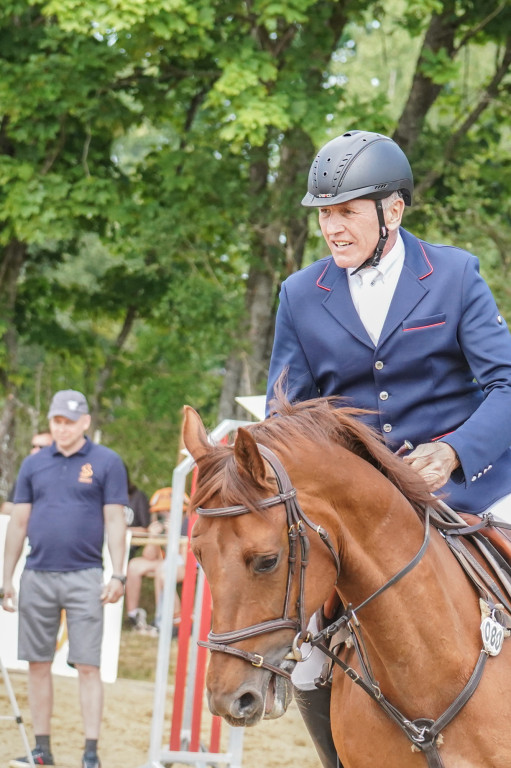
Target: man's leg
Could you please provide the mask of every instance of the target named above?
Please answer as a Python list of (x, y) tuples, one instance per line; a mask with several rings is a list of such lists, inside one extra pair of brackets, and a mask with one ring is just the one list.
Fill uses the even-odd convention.
[(52, 711), (53, 707), (53, 689), (51, 669), (51, 662), (30, 662), (28, 676), (28, 695), (34, 733), (49, 735)]
[(129, 561), (128, 565), (126, 586), (125, 593), (125, 601), (127, 616), (134, 616), (139, 608), (142, 582), (143, 576), (154, 576), (160, 561), (143, 557), (136, 557)]
[(85, 739), (91, 739), (98, 740), (101, 724), (103, 708), (103, 687), (100, 675), (100, 671), (98, 667), (87, 665), (75, 664), (79, 677), (79, 694), (81, 710), (84, 727)]
[[(296, 665), (292, 674), (292, 681), (297, 705), (324, 768), (342, 768), (332, 737), (330, 717), (330, 705), (331, 693), (330, 686), (317, 688), (314, 682), (320, 675), (325, 661), (327, 657), (317, 648), (304, 643), (301, 649), (306, 659)], [(313, 636), (318, 632), (317, 615), (313, 615), (307, 628)]]
[(100, 597), (103, 586), (103, 574), (101, 569), (90, 569), (66, 574), (66, 608), (68, 616), (69, 654), (68, 662), (76, 667), (79, 677), (79, 695), (85, 735), (85, 743), (82, 761), (82, 768), (100, 768), (100, 762), (97, 753), (97, 746), (103, 710), (103, 687), (100, 675), (101, 650), (103, 630), (103, 608)]
[[(51, 665), (55, 649), (61, 613), (54, 574), (41, 571), (33, 571), (25, 569), (21, 578), (19, 601), (18, 640), (18, 658), (29, 661), (28, 682), (28, 696), (36, 744), (32, 754), (36, 764), (54, 765), (50, 742), (50, 734), (53, 705), (53, 684), (51, 672)], [(11, 766), (26, 766), (28, 761), (26, 756), (9, 762)]]
[(330, 687), (318, 688), (311, 690), (301, 690), (295, 687), (294, 692), (297, 705), (322, 764), (326, 768), (342, 768), (336, 750), (331, 733), (330, 714)]

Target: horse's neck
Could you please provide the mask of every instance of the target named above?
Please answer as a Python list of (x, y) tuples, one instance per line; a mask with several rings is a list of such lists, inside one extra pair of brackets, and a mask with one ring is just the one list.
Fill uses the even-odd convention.
[[(477, 595), (436, 529), (431, 529), (428, 546), (420, 562), (397, 582), (363, 607), (357, 615), (376, 675), (387, 691), (399, 696), (400, 685), (405, 690), (410, 679), (402, 664), (408, 653), (416, 656), (419, 648), (424, 670), (434, 678), (438, 670), (437, 664), (439, 643), (444, 645), (443, 653), (456, 669), (462, 646), (469, 665), (477, 658), (480, 616), (478, 612)], [(340, 511), (340, 533), (343, 556), (339, 591), (344, 604), (349, 603), (355, 608), (398, 573), (415, 557), (424, 542), (425, 526), (405, 498), (385, 481), (371, 492), (361, 490), (360, 499), (367, 507), (358, 509), (351, 505)], [(436, 682), (440, 686), (442, 670)]]
[[(332, 532), (340, 551), (342, 572), (339, 581), (339, 591), (345, 604), (359, 605), (408, 564), (415, 556), (423, 544), (425, 532), (424, 524), (410, 503), (386, 477), (358, 457), (341, 452), (335, 458), (335, 466), (328, 468), (332, 457), (325, 456), (321, 473), (315, 469), (310, 456), (300, 462), (300, 486), (308, 488), (309, 497), (328, 501), (330, 508), (321, 519), (314, 519), (316, 510), (329, 508), (310, 505), (312, 518)], [(439, 636), (459, 636), (466, 631), (468, 621), (477, 622), (477, 615), (470, 619), (461, 611), (453, 610), (453, 606), (477, 603), (474, 591), (441, 537), (432, 528), (427, 549), (419, 563), (398, 582), (364, 608), (359, 618), (367, 629), (370, 643), (372, 634), (381, 654), (394, 657), (405, 627), (411, 641), (431, 649), (431, 654), (435, 654)]]

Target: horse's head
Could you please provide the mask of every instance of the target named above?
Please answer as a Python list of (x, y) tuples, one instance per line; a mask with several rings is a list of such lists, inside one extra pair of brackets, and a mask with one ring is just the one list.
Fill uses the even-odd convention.
[[(290, 673), (297, 661), (291, 652), (293, 641), (307, 623), (310, 600), (305, 599), (302, 564), (307, 557), (308, 540), (304, 524), (289, 517), (289, 510), (284, 502), (280, 479), (269, 462), (260, 453), (267, 450), (258, 446), (248, 430), (239, 428), (234, 446), (211, 446), (198, 413), (186, 407), (183, 431), (184, 444), (199, 467), (197, 490), (192, 503), (198, 508), (199, 516), (192, 530), (191, 546), (202, 567), (211, 589), (213, 605), (213, 623), (208, 646), (212, 651), (207, 678), (209, 704), (213, 713), (223, 716), (231, 725), (253, 725), (263, 717), (273, 718), (284, 714), (291, 697)], [(335, 577), (335, 565), (327, 551), (328, 570), (332, 570), (331, 590)]]

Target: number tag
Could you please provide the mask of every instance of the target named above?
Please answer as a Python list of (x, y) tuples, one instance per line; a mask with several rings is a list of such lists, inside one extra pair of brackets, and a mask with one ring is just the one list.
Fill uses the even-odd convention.
[(489, 655), (494, 656), (498, 655), (501, 651), (504, 638), (504, 628), (491, 617), (486, 617), (481, 624), (481, 631), (484, 649)]

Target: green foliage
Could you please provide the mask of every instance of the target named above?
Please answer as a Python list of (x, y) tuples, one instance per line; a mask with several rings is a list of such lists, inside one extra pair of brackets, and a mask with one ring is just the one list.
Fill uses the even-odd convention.
[[(277, 293), (280, 280), (302, 261), (305, 214), (299, 206), (314, 148), (346, 128), (363, 128), (391, 134), (399, 125), (420, 65), (421, 77), (438, 88), (438, 97), (422, 116), (420, 98), (415, 105), (421, 129), (410, 155), (417, 181), (430, 178), (405, 222), (422, 236), (456, 243), (481, 255), (482, 267), (504, 309), (511, 309), (506, 279), (509, 269), (508, 203), (510, 191), (509, 72), (487, 103), (482, 97), (495, 73), (511, 28), (511, 11), (496, 0), (392, 0), (388, 2), (317, 0), (143, 0), (6, 0), (0, 20), (0, 243), (4, 253), (0, 270), (1, 397), (14, 392), (20, 403), (9, 446), (14, 448), (10, 470), (24, 452), (33, 422), (43, 420), (53, 390), (71, 386), (85, 391), (97, 404), (95, 418), (104, 442), (121, 451), (135, 478), (147, 490), (167, 483), (176, 460), (182, 404), (192, 403), (213, 428), (229, 355), (242, 351), (251, 381), (264, 381), (264, 354), (250, 362), (259, 329), (250, 325), (258, 275), (271, 275)], [(447, 19), (454, 31), (453, 44), (422, 48), (433, 15)], [(309, 260), (325, 253), (312, 216), (305, 258)], [(485, 106), (451, 146), (451, 138), (480, 103)], [(267, 297), (267, 314), (276, 303), (274, 295)]]
[(453, 62), (450, 58), (446, 50), (442, 48), (438, 52), (434, 52), (426, 47), (423, 52), (423, 56), (420, 67), (420, 72), (434, 83), (440, 85), (446, 85), (457, 77), (459, 70), (458, 62)]

